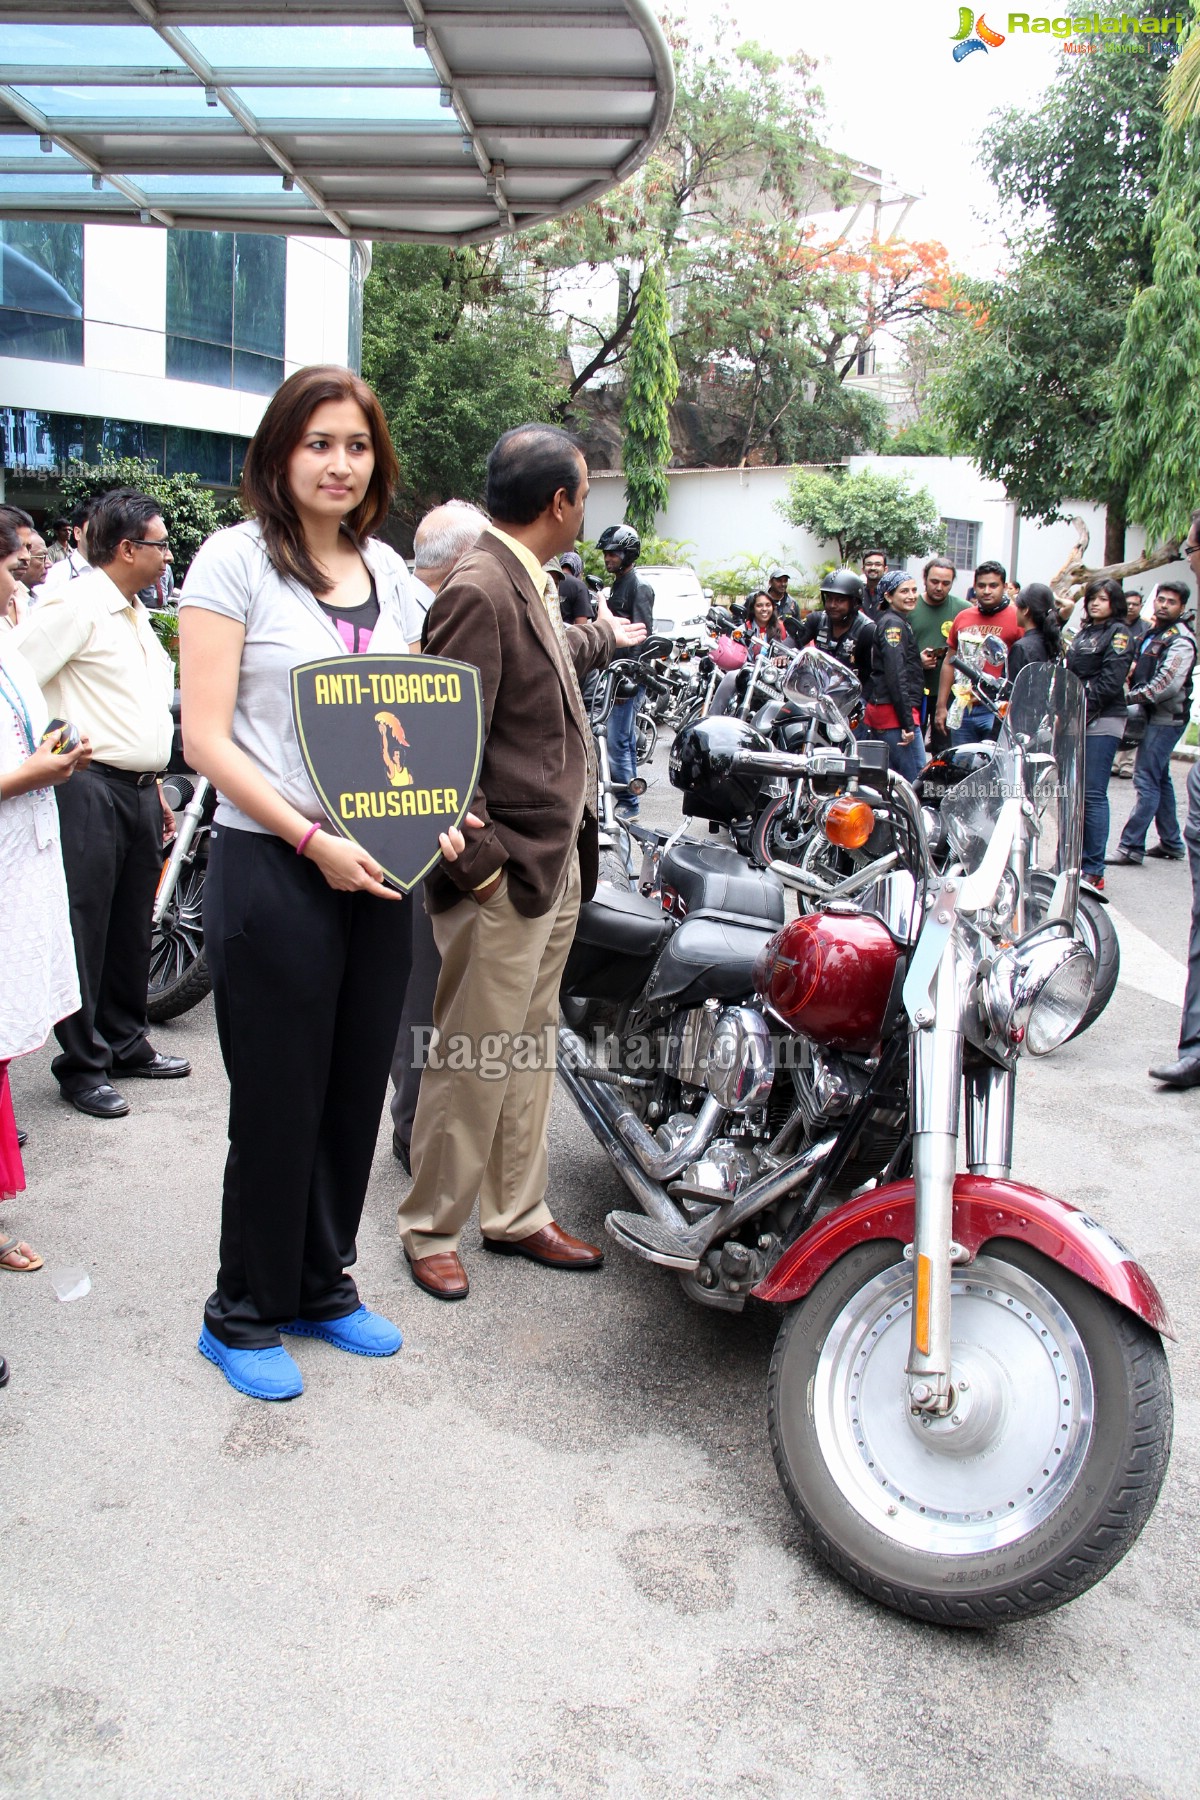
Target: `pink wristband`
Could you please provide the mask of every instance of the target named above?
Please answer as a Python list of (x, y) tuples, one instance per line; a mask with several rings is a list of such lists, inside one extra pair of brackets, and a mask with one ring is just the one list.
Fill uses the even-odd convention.
[(313, 823), (303, 835), (296, 846), (296, 854), (302, 857), (311, 839), (321, 828), (320, 823)]

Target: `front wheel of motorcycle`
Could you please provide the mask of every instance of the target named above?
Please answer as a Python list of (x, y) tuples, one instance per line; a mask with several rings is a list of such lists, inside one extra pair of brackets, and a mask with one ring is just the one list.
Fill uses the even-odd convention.
[(772, 800), (759, 816), (754, 825), (750, 841), (750, 858), (759, 867), (766, 868), (775, 860), (798, 864), (813, 831), (812, 819), (807, 813), (798, 819), (792, 817), (792, 796), (784, 794)]
[(205, 957), (203, 938), (203, 895), (206, 864), (199, 861), (183, 868), (161, 924), (153, 929), (146, 1015), (153, 1024), (174, 1018), (198, 1004), (211, 990), (211, 976)]
[(986, 1627), (1053, 1610), (1099, 1581), (1134, 1544), (1153, 1509), (1169, 1457), (1172, 1411), (1169, 1371), (1157, 1334), (1090, 1286), (1023, 1244), (997, 1240), (971, 1264), (955, 1269), (952, 1289), (953, 1409), (945, 1420), (911, 1412), (906, 1383), (913, 1276), (894, 1243), (862, 1245), (839, 1260), (785, 1319), (776, 1343), (768, 1382), (768, 1423), (779, 1478), (814, 1548), (846, 1579), (876, 1601), (914, 1617), (951, 1626)]

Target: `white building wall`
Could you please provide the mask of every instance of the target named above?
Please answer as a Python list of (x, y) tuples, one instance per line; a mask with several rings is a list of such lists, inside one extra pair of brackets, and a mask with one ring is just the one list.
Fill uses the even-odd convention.
[[(729, 568), (748, 558), (779, 558), (807, 577), (836, 555), (836, 548), (787, 525), (775, 507), (785, 496), (792, 468), (774, 467), (669, 472), (670, 501), (658, 522), (659, 535), (686, 543), (690, 560), (699, 568)], [(999, 560), (1017, 581), (1048, 581), (1060, 569), (1076, 539), (1070, 520), (1046, 527), (1016, 516), (1016, 504), (1008, 499), (1001, 484), (985, 479), (970, 458), (913, 458), (862, 456), (849, 459), (849, 469), (895, 475), (905, 472), (934, 495), (939, 517), (979, 523), (979, 560)], [(585, 528), (590, 539), (623, 517), (625, 477), (618, 473), (592, 473)], [(1104, 509), (1090, 503), (1067, 501), (1064, 512), (1084, 519), (1091, 536), (1085, 559), (1094, 566), (1103, 561)], [(1133, 584), (1148, 592), (1156, 580), (1189, 575), (1183, 563), (1136, 578)], [(1141, 553), (1145, 537), (1136, 526), (1126, 536), (1129, 560)], [(925, 558), (913, 558), (908, 567), (917, 574)]]
[(289, 238), (288, 247), (285, 328), (285, 361), (287, 374), (302, 366), (323, 363), (347, 364), (351, 244), (347, 241), (298, 238)]

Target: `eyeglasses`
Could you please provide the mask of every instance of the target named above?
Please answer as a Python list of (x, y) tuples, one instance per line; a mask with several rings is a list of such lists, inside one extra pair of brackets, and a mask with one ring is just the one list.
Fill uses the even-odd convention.
[(1181, 554), (1185, 556), (1191, 556), (1200, 553), (1200, 545), (1192, 542), (1185, 542), (1181, 547)]
[(168, 537), (160, 540), (125, 540), (134, 545), (155, 549), (165, 554), (171, 551), (171, 541)]

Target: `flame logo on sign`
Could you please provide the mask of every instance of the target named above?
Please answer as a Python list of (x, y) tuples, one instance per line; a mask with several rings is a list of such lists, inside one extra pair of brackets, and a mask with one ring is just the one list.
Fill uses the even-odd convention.
[(960, 5), (958, 30), (951, 40), (954, 45), (952, 55), (957, 64), (974, 51), (986, 52), (989, 48), (997, 48), (1005, 42), (1005, 37), (987, 25), (983, 13), (975, 18), (970, 7)]
[(374, 716), (380, 732), (382, 758), (387, 772), (389, 784), (398, 787), (412, 785), (413, 777), (404, 764), (403, 752), (409, 747), (405, 733), (400, 721), (394, 714), (386, 711), (379, 711)]

